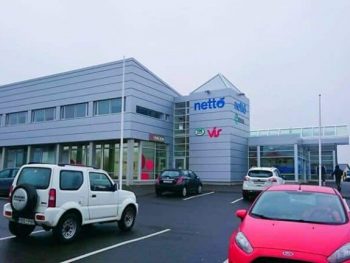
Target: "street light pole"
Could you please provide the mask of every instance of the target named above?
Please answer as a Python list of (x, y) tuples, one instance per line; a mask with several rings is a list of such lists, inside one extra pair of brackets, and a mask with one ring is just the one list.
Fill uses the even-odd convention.
[(121, 123), (120, 127), (121, 129), (120, 146), (119, 150), (120, 154), (119, 159), (119, 189), (122, 190), (122, 184), (123, 164), (123, 150), (124, 130), (124, 106), (125, 86), (125, 57), (123, 57), (123, 65), (122, 82), (122, 86), (121, 105)]
[(322, 130), (321, 125), (321, 94), (319, 94), (319, 137), (318, 141), (319, 147), (319, 186), (323, 185), (322, 184), (322, 156), (321, 139), (321, 134)]

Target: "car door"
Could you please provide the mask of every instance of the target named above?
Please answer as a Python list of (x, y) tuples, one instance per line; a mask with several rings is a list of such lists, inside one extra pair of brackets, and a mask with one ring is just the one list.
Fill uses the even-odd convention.
[(6, 169), (1, 171), (0, 172), (0, 192), (4, 194), (6, 194), (8, 192), (11, 185), (13, 181), (12, 172), (12, 170), (10, 169)]
[(188, 179), (188, 184), (189, 190), (193, 192), (196, 188), (196, 184), (194, 176), (191, 171), (187, 170), (183, 172), (185, 173), (185, 174)]
[(98, 172), (89, 172), (89, 180), (90, 184), (89, 193), (89, 214), (90, 220), (95, 220), (105, 218), (117, 217), (117, 195), (118, 193), (115, 189), (114, 184), (106, 174)]
[(198, 187), (201, 183), (200, 178), (192, 171), (190, 171), (191, 177), (192, 177), (194, 181), (194, 185), (196, 191)]

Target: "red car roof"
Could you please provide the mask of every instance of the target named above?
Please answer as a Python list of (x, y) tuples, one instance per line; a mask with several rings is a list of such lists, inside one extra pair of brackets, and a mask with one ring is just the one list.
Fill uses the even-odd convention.
[(278, 185), (272, 186), (266, 190), (269, 191), (297, 191), (299, 190), (311, 192), (315, 192), (331, 194), (336, 194), (335, 190), (333, 188), (329, 187), (320, 186), (314, 185), (309, 185), (289, 184), (285, 184), (283, 185)]

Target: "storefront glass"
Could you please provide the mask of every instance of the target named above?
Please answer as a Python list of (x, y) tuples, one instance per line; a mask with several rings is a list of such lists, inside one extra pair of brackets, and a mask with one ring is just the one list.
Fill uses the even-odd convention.
[(160, 175), (161, 171), (167, 168), (168, 158), (167, 149), (167, 145), (162, 143), (150, 142), (142, 142), (142, 161), (141, 166), (142, 170), (141, 175), (141, 180), (146, 180), (155, 179)]
[(6, 150), (5, 159), (5, 168), (12, 168), (19, 167), (23, 165), (27, 162), (27, 148), (9, 148)]
[(62, 145), (61, 149), (60, 158), (60, 163), (69, 164), (83, 165), (87, 165), (88, 163), (88, 151), (89, 145), (87, 144), (81, 144), (77, 145)]
[(50, 145), (46, 146), (32, 146), (31, 151), (30, 161), (33, 162), (44, 163), (51, 164), (55, 164), (56, 162), (56, 157), (55, 159), (56, 153), (56, 149), (55, 145)]

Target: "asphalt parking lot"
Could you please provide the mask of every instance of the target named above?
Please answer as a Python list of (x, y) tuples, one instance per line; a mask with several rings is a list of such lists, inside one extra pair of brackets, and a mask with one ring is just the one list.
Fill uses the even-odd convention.
[[(133, 230), (128, 233), (120, 232), (116, 224), (112, 223), (96, 225), (84, 228), (79, 239), (71, 244), (62, 245), (55, 241), (50, 232), (46, 232), (39, 228), (26, 240), (19, 240), (12, 237), (8, 230), (8, 222), (1, 216), (0, 221), (0, 262), (110, 262), (115, 261), (124, 262), (224, 262), (227, 257), (228, 240), (232, 231), (239, 223), (239, 219), (234, 216), (235, 209), (249, 207), (250, 203), (241, 200), (240, 186), (232, 186), (227, 188), (205, 189), (203, 195), (186, 198), (182, 198), (172, 194), (165, 195), (159, 198), (155, 196), (152, 188), (141, 191), (136, 190), (139, 206), (139, 213)], [(1, 208), (7, 200), (0, 200)]]
[[(251, 203), (241, 199), (241, 186), (229, 186), (225, 187), (209, 187), (205, 190), (203, 195), (189, 197), (184, 199), (172, 194), (156, 197), (151, 187), (145, 190), (134, 189), (138, 197), (139, 211), (136, 223), (132, 231), (128, 233), (120, 232), (116, 224), (112, 223), (91, 226), (84, 228), (79, 239), (72, 243), (64, 245), (56, 242), (50, 232), (46, 232), (39, 228), (26, 240), (19, 240), (12, 237), (8, 230), (8, 222), (1, 216), (0, 221), (0, 262), (113, 262), (218, 262), (223, 263), (227, 257), (228, 240), (232, 232), (239, 224), (239, 219), (235, 217), (235, 210), (242, 208), (248, 208)], [(350, 192), (350, 183), (343, 184), (344, 193)], [(0, 200), (1, 208), (7, 200)]]

